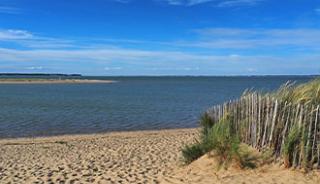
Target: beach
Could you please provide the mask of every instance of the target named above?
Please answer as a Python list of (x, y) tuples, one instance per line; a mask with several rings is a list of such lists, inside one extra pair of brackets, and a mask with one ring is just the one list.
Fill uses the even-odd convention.
[(37, 138), (33, 139), (27, 138), (0, 140), (0, 183), (86, 183), (159, 183), (160, 177), (171, 172), (174, 166), (179, 163), (180, 155), (180, 148), (184, 145), (193, 141), (197, 133), (196, 129), (179, 129), (175, 130), (145, 131), (99, 134), (93, 135), (77, 135)]
[(215, 170), (215, 164), (212, 158), (205, 156), (187, 166), (182, 163), (181, 149), (184, 145), (192, 143), (199, 134), (198, 129), (173, 129), (173, 130), (117, 132), (112, 133), (85, 135), (71, 135), (48, 137), (30, 138), (4, 139), (0, 140), (0, 183), (111, 183), (166, 183), (170, 184), (177, 183), (181, 184), (186, 183), (248, 183), (294, 183), (298, 184), (307, 183), (319, 183), (320, 175), (317, 171), (306, 174), (299, 171), (289, 170), (276, 165), (267, 166), (259, 169), (251, 170), (230, 170), (226, 171), (222, 170)]

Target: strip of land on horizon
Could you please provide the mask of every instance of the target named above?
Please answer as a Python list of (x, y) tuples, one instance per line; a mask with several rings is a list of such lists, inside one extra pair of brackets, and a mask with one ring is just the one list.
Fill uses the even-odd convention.
[(63, 84), (82, 83), (113, 83), (117, 81), (109, 80), (98, 80), (80, 79), (42, 79), (34, 78), (18, 79), (20, 78), (14, 79), (15, 78), (12, 78), (8, 79), (0, 79), (0, 84)]

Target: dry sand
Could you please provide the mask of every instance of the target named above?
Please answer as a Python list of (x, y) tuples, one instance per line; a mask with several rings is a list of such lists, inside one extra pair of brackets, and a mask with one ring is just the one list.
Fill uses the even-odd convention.
[(41, 183), (149, 183), (157, 183), (159, 177), (167, 174), (172, 171), (172, 167), (175, 166), (179, 159), (181, 146), (192, 141), (196, 133), (194, 129), (178, 130), (148, 131), (115, 133), (111, 133), (96, 135), (86, 135), (64, 136), (43, 138), (29, 139), (0, 140), (0, 183), (32, 183), (36, 182)]
[(306, 174), (301, 171), (289, 169), (286, 169), (279, 165), (275, 164), (267, 165), (254, 169), (250, 169), (228, 168), (227, 170), (223, 169), (216, 169), (219, 168), (214, 158), (213, 158), (206, 155), (201, 158), (195, 161), (187, 166), (177, 168), (171, 173), (165, 176), (161, 180), (161, 184), (320, 184), (320, 172), (316, 171), (310, 172)]
[(65, 84), (82, 83), (80, 84), (87, 83), (113, 83), (117, 81), (107, 80), (97, 80), (79, 79), (64, 79), (60, 80), (56, 79), (34, 79), (26, 80), (28, 79), (23, 80), (7, 79), (3, 80), (0, 80), (0, 84)]
[(114, 133), (110, 133), (95, 135), (80, 135), (64, 136), (29, 139), (22, 139), (0, 140), (0, 183), (107, 183), (165, 183), (169, 184), (174, 183), (180, 184), (187, 183), (194, 184), (199, 183), (203, 184), (220, 183), (294, 183), (298, 184), (309, 183), (319, 183), (320, 176), (319, 172), (313, 172), (306, 175), (297, 171), (287, 170), (275, 165), (252, 170), (241, 171), (239, 170), (224, 170), (216, 171), (214, 159), (205, 156), (188, 166), (181, 166), (181, 154), (180, 150), (183, 145), (193, 142), (198, 133), (196, 129), (178, 129), (177, 130), (145, 131)]

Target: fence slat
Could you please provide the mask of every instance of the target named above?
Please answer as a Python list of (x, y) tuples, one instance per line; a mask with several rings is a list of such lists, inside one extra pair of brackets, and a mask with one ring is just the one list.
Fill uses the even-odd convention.
[(208, 110), (209, 116), (216, 123), (220, 121), (226, 114), (230, 114), (232, 118), (232, 121), (241, 141), (260, 150), (267, 148), (273, 148), (274, 154), (276, 158), (281, 158), (286, 143), (285, 141), (294, 126), (298, 126), (302, 137), (306, 137), (306, 141), (301, 139), (299, 144), (296, 144), (292, 152), (290, 158), (294, 167), (300, 167), (306, 165), (306, 161), (310, 165), (317, 163), (320, 168), (320, 105), (312, 106), (307, 106), (300, 104), (294, 104), (277, 100), (273, 98), (256, 93), (252, 93), (241, 97), (240, 99), (229, 101), (223, 104), (217, 105)]

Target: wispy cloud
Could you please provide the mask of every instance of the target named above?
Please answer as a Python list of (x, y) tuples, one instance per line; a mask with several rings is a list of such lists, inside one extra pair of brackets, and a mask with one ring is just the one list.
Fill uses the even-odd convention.
[(216, 1), (218, 0), (154, 0), (157, 1), (161, 1), (165, 2), (170, 5), (177, 5), (186, 6), (190, 6), (206, 3)]
[(31, 70), (41, 70), (44, 68), (41, 66), (29, 66), (31, 67), (27, 67), (24, 69)]
[(131, 2), (131, 0), (111, 0), (119, 3), (127, 3)]
[(245, 29), (223, 28), (204, 28), (202, 29), (192, 30), (196, 38), (176, 41), (155, 41), (143, 40), (121, 39), (91, 38), (83, 38), (65, 39), (45, 37), (23, 30), (0, 30), (0, 42), (12, 42), (21, 46), (27, 49), (35, 49), (39, 48), (44, 49), (59, 49), (63, 48), (76, 49), (100, 49), (109, 48), (107, 49), (123, 48), (123, 46), (134, 46), (147, 47), (149, 46), (161, 48), (168, 50), (172, 49), (177, 50), (183, 50), (187, 48), (226, 49), (235, 49), (239, 50), (252, 49), (258, 50), (265, 49), (282, 49), (286, 50), (295, 49), (300, 49), (305, 51), (307, 49), (320, 49), (320, 29)]
[[(94, 50), (88, 49), (66, 50), (45, 50), (41, 49), (29, 50), (5, 49), (0, 49), (0, 53), (1, 63), (5, 64), (5, 62), (14, 63), (18, 66), (32, 63), (36, 66), (28, 69), (40, 69), (49, 68), (53, 66), (59, 69), (67, 67), (69, 71), (73, 71), (71, 66), (77, 66), (81, 63), (86, 68), (82, 71), (81, 67), (77, 67), (77, 72), (97, 71), (97, 68), (103, 67), (100, 72), (117, 72), (124, 71), (127, 75), (137, 69), (139, 73), (144, 72), (154, 74), (155, 70), (160, 73), (164, 74), (181, 70), (186, 74), (189, 72), (196, 72), (206, 74), (205, 72), (212, 74), (244, 74), (248, 73), (271, 74), (297, 74), (318, 73), (320, 68), (320, 62), (319, 64), (320, 55), (298, 56), (287, 57), (275, 56), (264, 56), (218, 55), (211, 55), (197, 54), (185, 52), (161, 51), (155, 51), (128, 49), (106, 49)], [(121, 66), (127, 66), (123, 69)], [(42, 68), (36, 67), (41, 66)]]
[(243, 6), (251, 6), (256, 5), (261, 2), (265, 0), (224, 0), (226, 1), (222, 1), (217, 4), (217, 7), (228, 7)]
[(320, 8), (316, 8), (314, 11), (319, 14), (320, 14)]
[[(176, 74), (180, 72), (184, 74), (249, 74), (267, 74), (271, 71), (275, 74), (286, 74), (317, 73), (320, 69), (320, 55), (316, 55), (317, 52), (291, 52), (289, 56), (285, 56), (274, 54), (276, 51), (286, 52), (292, 48), (311, 49), (319, 47), (320, 43), (320, 30), (314, 29), (242, 29), (220, 28), (209, 28), (205, 29), (199, 29), (192, 32), (199, 38), (192, 40), (159, 42), (157, 41), (139, 40), (95, 39), (90, 38), (68, 39), (61, 39), (46, 37), (42, 37), (37, 34), (24, 30), (0, 30), (0, 43), (11, 42), (21, 45), (23, 47), (5, 48), (4, 43), (0, 48), (0, 70), (9, 71), (15, 66), (26, 71), (31, 70), (38, 71), (36, 70), (55, 72), (80, 72), (88, 74), (95, 74), (89, 72), (98, 71), (100, 75), (105, 72), (109, 74), (122, 74), (121, 72), (128, 74), (170, 74)], [(197, 48), (205, 48), (211, 52), (196, 52)], [(270, 52), (261, 52), (255, 50), (269, 48)], [(242, 51), (248, 51), (253, 53), (247, 55), (242, 53)], [(148, 50), (148, 45), (152, 45), (153, 50)], [(213, 52), (218, 49), (223, 52)], [(134, 44), (134, 48), (129, 46)]]
[(21, 10), (17, 8), (8, 6), (1, 6), (0, 4), (0, 15), (1, 13), (4, 14), (20, 14), (21, 12)]
[(121, 67), (106, 67), (103, 69), (107, 71), (114, 70), (121, 70), (123, 68)]
[(180, 44), (187, 46), (187, 45), (196, 47), (215, 48), (239, 48), (237, 49), (246, 48), (273, 47), (285, 47), (283, 46), (292, 47), (319, 47), (320, 43), (320, 29), (242, 29), (220, 28), (209, 28), (207, 29), (203, 29), (195, 30), (200, 36), (199, 40), (191, 42), (181, 42)]
[(56, 50), (46, 50), (40, 49), (26, 50), (6, 49), (0, 48), (0, 55), (3, 60), (22, 61), (33, 61), (37, 60), (39, 61), (44, 59), (54, 61), (84, 61), (86, 60), (91, 61), (104, 62), (116, 60), (124, 60), (132, 62), (137, 61), (155, 61), (155, 57), (157, 61), (175, 61), (179, 60), (183, 61), (189, 61), (193, 60), (202, 61), (215, 60), (219, 59), (219, 56), (211, 56), (192, 54), (181, 52), (157, 51), (140, 50), (128, 49), (85, 49), (63, 50), (62, 49)]
[[(228, 7), (249, 5), (250, 6), (255, 5), (264, 0), (160, 0), (161, 1), (165, 2), (170, 5), (190, 6), (192, 6), (207, 3), (211, 3), (217, 7)], [(160, 1), (159, 0), (155, 0), (158, 1)]]
[(33, 34), (27, 31), (23, 30), (18, 30), (10, 29), (8, 30), (0, 30), (0, 41), (3, 40), (15, 40), (30, 39), (34, 37)]
[(0, 43), (3, 42), (13, 42), (24, 47), (31, 48), (51, 48), (74, 47), (71, 40), (53, 38), (40, 36), (25, 30), (11, 29), (8, 30), (0, 29)]

